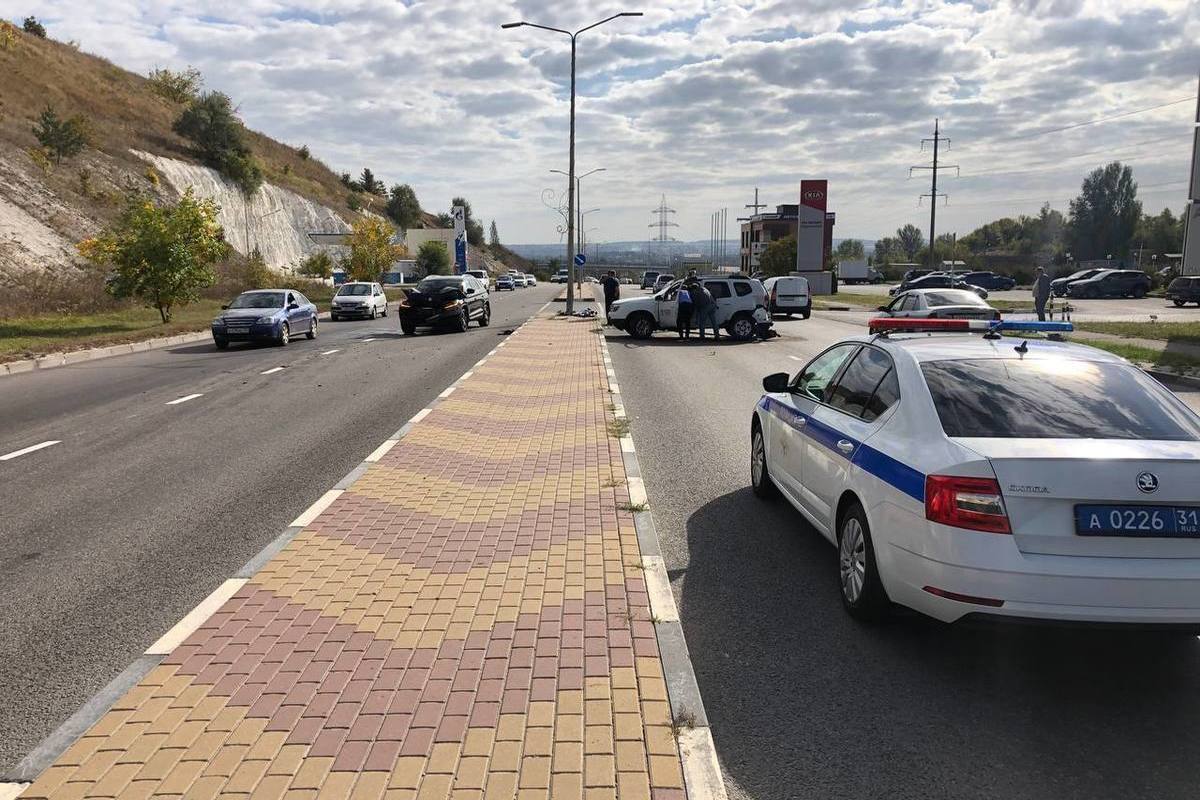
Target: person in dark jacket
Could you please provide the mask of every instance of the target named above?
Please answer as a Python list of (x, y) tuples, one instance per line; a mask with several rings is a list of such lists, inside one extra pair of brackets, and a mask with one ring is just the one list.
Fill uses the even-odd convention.
[(620, 283), (614, 270), (610, 270), (601, 281), (604, 294), (605, 308), (606, 318), (610, 311), (612, 304), (620, 297)]
[(689, 290), (694, 309), (694, 316), (701, 341), (705, 339), (705, 328), (706, 322), (711, 328), (714, 339), (719, 340), (719, 335), (716, 320), (717, 303), (709, 291), (698, 279), (692, 279), (689, 283)]
[(691, 297), (691, 291), (686, 283), (679, 287), (676, 297), (677, 305), (677, 326), (679, 338), (685, 340), (690, 338), (693, 310), (694, 306)]

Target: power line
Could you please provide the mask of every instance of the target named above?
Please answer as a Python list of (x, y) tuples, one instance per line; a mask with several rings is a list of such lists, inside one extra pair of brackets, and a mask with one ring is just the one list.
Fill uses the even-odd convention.
[[(1113, 148), (1109, 147), (1075, 154), (1061, 156), (1031, 163), (1025, 167), (1021, 167), (963, 174), (959, 176), (965, 179), (1003, 175), (1056, 170), (1060, 168), (1063, 161), (1103, 154), (1107, 155), (1108, 160), (1118, 160), (1131, 157), (1127, 154), (1112, 155)], [(1180, 141), (1180, 135), (1168, 136), (1134, 142), (1122, 146), (1133, 148), (1169, 141)], [(1052, 164), (1055, 166), (1044, 168), (1039, 168), (1044, 164)]]
[(1196, 100), (1196, 96), (1192, 95), (1149, 107), (1119, 113), (1055, 128), (1048, 129), (1032, 133), (992, 140), (992, 143), (1023, 140), (1075, 129), (1164, 108), (1186, 102), (1192, 102)]

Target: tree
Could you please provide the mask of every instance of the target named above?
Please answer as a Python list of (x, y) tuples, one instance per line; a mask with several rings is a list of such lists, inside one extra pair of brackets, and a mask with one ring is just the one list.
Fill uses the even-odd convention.
[(902, 251), (909, 262), (915, 261), (920, 250), (924, 247), (925, 243), (921, 230), (912, 224), (907, 224), (896, 231), (896, 237)]
[(344, 172), (339, 174), (339, 181), (348, 188), (355, 188), (355, 184), (350, 173), (348, 172)]
[(490, 245), (497, 248), (500, 244), (500, 240), (497, 226), (495, 220), (492, 220), (490, 225), (489, 240)]
[(342, 259), (341, 265), (350, 280), (359, 281), (377, 281), (384, 272), (398, 259), (407, 254), (403, 247), (392, 242), (395, 231), (388, 223), (378, 217), (368, 216), (360, 219), (354, 223), (346, 242), (350, 249), (349, 253)]
[(759, 257), (759, 267), (762, 272), (769, 276), (785, 275), (796, 268), (797, 250), (797, 241), (794, 235), (788, 236), (771, 242)]
[(1166, 253), (1178, 253), (1182, 251), (1184, 214), (1176, 217), (1169, 208), (1164, 208), (1160, 214), (1153, 216), (1143, 215), (1138, 225), (1135, 235), (1136, 246), (1146, 259), (1154, 255), (1161, 256)]
[(848, 260), (858, 260), (865, 259), (865, 251), (864, 246), (861, 240), (853, 239), (847, 239), (840, 242), (834, 253), (833, 260), (837, 263)]
[(190, 66), (185, 70), (176, 72), (166, 68), (156, 68), (149, 73), (148, 80), (152, 91), (165, 99), (181, 104), (190, 102), (196, 99), (203, 84), (203, 79), (199, 70)]
[(329, 254), (323, 250), (317, 250), (301, 261), (296, 272), (304, 276), (323, 279), (331, 277), (334, 264)]
[(475, 220), (473, 216), (473, 212), (470, 204), (465, 198), (459, 197), (454, 197), (451, 202), (451, 206), (462, 206), (464, 209), (464, 219), (468, 244), (475, 246), (482, 246), (484, 243), (484, 233), (482, 224)]
[(397, 184), (392, 186), (386, 208), (386, 214), (403, 230), (408, 230), (416, 227), (420, 220), (421, 208), (415, 192), (412, 187), (407, 184)]
[(382, 196), (386, 195), (386, 188), (383, 182), (375, 177), (372, 171), (368, 168), (364, 167), (357, 183), (357, 188), (364, 192)]
[(27, 33), (43, 39), (47, 38), (47, 33), (45, 27), (32, 14), (23, 20), (23, 30)]
[(437, 240), (428, 240), (419, 247), (415, 261), (418, 272), (424, 275), (440, 275), (449, 273), (450, 260), (447, 248), (444, 242)]
[(217, 220), (218, 206), (211, 200), (196, 199), (190, 187), (177, 203), (159, 206), (142, 196), (132, 195), (125, 210), (114, 225), (97, 237), (79, 242), (78, 249), (83, 256), (94, 263), (109, 267), (114, 271), (106, 286), (108, 292), (117, 298), (136, 297), (159, 311), (163, 324), (170, 321), (173, 308), (196, 300), (200, 289), (212, 286), (216, 279), (213, 265), (228, 254), (229, 249)]
[(237, 117), (230, 98), (221, 92), (207, 92), (194, 99), (175, 122), (173, 128), (178, 134), (192, 141), (197, 147), (204, 162), (236, 183), (246, 196), (253, 195), (262, 183), (262, 172), (245, 142), (244, 129)]
[(889, 264), (893, 261), (898, 260), (902, 249), (898, 240), (893, 237), (884, 237), (875, 241), (872, 258), (873, 264), (878, 265)]
[(303, 145), (297, 150), (297, 154), (300, 159), (306, 161), (310, 159), (311, 155), (310, 149), (307, 145)]
[(1097, 168), (1084, 179), (1079, 196), (1071, 201), (1068, 227), (1071, 249), (1077, 261), (1115, 256), (1120, 258), (1129, 254), (1133, 237), (1142, 212), (1141, 202), (1137, 200), (1137, 185), (1132, 176), (1132, 168), (1119, 162), (1113, 162), (1102, 168)]
[(436, 218), (439, 228), (446, 229), (450, 229), (454, 227), (454, 223), (452, 215), (449, 213), (439, 213)]
[(77, 114), (63, 121), (52, 107), (47, 106), (40, 116), (38, 124), (33, 128), (33, 133), (47, 153), (54, 157), (55, 163), (60, 163), (64, 157), (69, 158), (79, 154), (90, 141), (90, 125), (85, 117)]

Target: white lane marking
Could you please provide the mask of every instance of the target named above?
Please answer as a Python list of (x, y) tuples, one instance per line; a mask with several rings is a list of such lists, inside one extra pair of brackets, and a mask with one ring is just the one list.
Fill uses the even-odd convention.
[(457, 384), (462, 382), (469, 378), (473, 373), (474, 370), (469, 370), (461, 376), (455, 383)]
[(319, 354), (324, 355), (330, 355), (336, 353), (341, 351), (338, 349), (330, 349)]
[(447, 397), (455, 391), (455, 386), (452, 385), (446, 389), (438, 395), (438, 399), (443, 399)]
[(0, 461), (7, 461), (57, 444), (61, 443), (61, 440), (50, 440), (15, 451), (11, 452), (0, 457)]
[(364, 343), (375, 341), (376, 341), (376, 337), (367, 337), (369, 338), (364, 338), (359, 340), (359, 342)]
[(196, 630), (243, 586), (247, 583), (247, 579), (228, 579), (202, 601), (145, 651), (145, 655), (168, 655), (189, 636)]
[(276, 373), (285, 369), (285, 367), (280, 366), (273, 368), (261, 372), (260, 375), (267, 375), (271, 374)]
[(679, 622), (679, 616), (674, 600), (663, 557), (655, 556), (643, 556), (642, 561), (644, 579), (646, 584), (649, 603), (652, 612), (657, 619), (666, 622)]
[(165, 403), (167, 405), (174, 405), (183, 403), (203, 396), (203, 393), (193, 393)]
[(627, 477), (627, 486), (631, 505), (639, 506), (647, 503), (648, 499), (643, 480), (637, 477)]
[(799, 357), (793, 355), (789, 355), (788, 357), (793, 360), (798, 361), (803, 361), (803, 359)]
[(338, 488), (327, 492), (323, 495), (305, 511), (291, 523), (291, 527), (305, 527), (310, 524), (344, 492)]
[(706, 727), (686, 728), (678, 736), (686, 790), (686, 796), (698, 800), (726, 800), (728, 796), (726, 791), (720, 766), (716, 754), (710, 728)]
[(0, 800), (14, 800), (31, 784), (27, 783), (8, 782), (0, 783)]
[(367, 462), (377, 462), (388, 452), (394, 447), (397, 442), (397, 440), (390, 439), (385, 441), (374, 451), (363, 460)]
[(431, 413), (432, 409), (427, 407), (423, 409), (418, 412), (409, 420), (409, 424), (414, 424), (425, 418), (425, 417)]

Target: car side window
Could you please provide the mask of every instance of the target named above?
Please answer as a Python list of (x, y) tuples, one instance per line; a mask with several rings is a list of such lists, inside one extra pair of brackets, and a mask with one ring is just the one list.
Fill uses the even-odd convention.
[(752, 293), (752, 287), (748, 282), (738, 281), (733, 284), (735, 291), (738, 297), (746, 296)]
[(899, 390), (894, 365), (884, 376), (875, 392), (867, 403), (861, 415), (864, 421), (871, 422), (878, 418), (899, 400)]
[(297, 301), (294, 294), (289, 292), (286, 301), (289, 305)]
[(854, 344), (846, 344), (833, 347), (817, 357), (798, 373), (792, 384), (793, 390), (801, 392), (821, 402), (825, 401), (827, 389), (845, 362), (860, 345)]
[(904, 297), (902, 306), (900, 310), (905, 311), (912, 311), (920, 309), (920, 299), (919, 295), (913, 294), (909, 294)]
[(896, 312), (903, 310), (903, 306), (907, 299), (907, 295), (903, 295), (895, 299), (886, 307), (888, 311)]
[(852, 416), (862, 416), (880, 384), (892, 367), (891, 357), (877, 348), (863, 346), (842, 373), (836, 384), (827, 391), (827, 404)]
[(704, 283), (705, 288), (707, 288), (715, 300), (732, 297), (728, 283), (721, 281), (712, 281)]
[(301, 294), (296, 293), (295, 298), (296, 296), (296, 302), (302, 306), (308, 304), (307, 298)]

